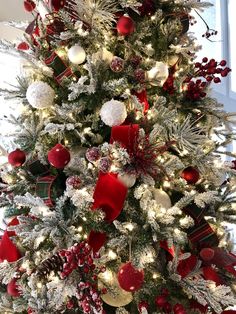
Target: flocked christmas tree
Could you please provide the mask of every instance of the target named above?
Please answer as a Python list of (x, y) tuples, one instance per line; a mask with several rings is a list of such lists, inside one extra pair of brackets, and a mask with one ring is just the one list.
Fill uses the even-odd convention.
[[(7, 98), (18, 100), (25, 106), (18, 118), (8, 117), (8, 121), (17, 126), (13, 151), (9, 151), (8, 162), (1, 170), (1, 206), (5, 213), (6, 230), (2, 236), (0, 246), (1, 313), (120, 313), (171, 313), (178, 314), (201, 313), (236, 313), (227, 309), (236, 304), (235, 264), (236, 260), (225, 222), (236, 222), (235, 195), (236, 155), (227, 151), (227, 146), (235, 137), (232, 124), (234, 114), (227, 114), (216, 100), (208, 97), (210, 85), (219, 83), (230, 71), (225, 60), (197, 59), (198, 47), (189, 29), (195, 21), (191, 15), (192, 10), (200, 11), (210, 5), (196, 0), (49, 0), (24, 0), (24, 8), (31, 12), (34, 20), (26, 29), (24, 40), (17, 47), (7, 42), (1, 42), (0, 49), (24, 59), (24, 75), (18, 78), (18, 86), (14, 89), (0, 91)], [(204, 41), (216, 33), (207, 28)], [(224, 154), (233, 160), (223, 163)]]

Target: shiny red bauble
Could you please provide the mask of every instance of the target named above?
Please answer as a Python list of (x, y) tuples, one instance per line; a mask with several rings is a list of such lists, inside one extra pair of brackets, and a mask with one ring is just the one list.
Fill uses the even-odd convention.
[(58, 11), (64, 7), (66, 3), (66, 0), (51, 0), (50, 2), (51, 6), (56, 12)]
[(21, 50), (24, 51), (29, 50), (30, 46), (25, 42), (22, 42), (18, 44), (17, 49), (17, 50)]
[(14, 167), (19, 167), (23, 165), (26, 159), (26, 155), (25, 152), (19, 149), (15, 149), (17, 150), (11, 152), (10, 154), (9, 152), (8, 158), (8, 162)]
[(183, 170), (182, 174), (181, 172), (181, 177), (186, 180), (188, 184), (193, 184), (197, 183), (197, 182), (200, 178), (200, 176), (199, 171), (195, 168), (190, 166)]
[(19, 297), (21, 294), (18, 288), (19, 288), (19, 285), (16, 284), (17, 280), (18, 279), (14, 278), (8, 283), (7, 288), (7, 293), (12, 296), (15, 297)]
[(202, 260), (207, 262), (212, 260), (215, 254), (215, 251), (213, 249), (209, 248), (203, 248), (200, 252), (200, 256)]
[(36, 5), (32, 0), (25, 0), (24, 3), (24, 7), (27, 12), (31, 12), (35, 9)]
[(69, 152), (64, 146), (60, 144), (56, 144), (48, 153), (48, 160), (50, 164), (54, 167), (58, 169), (62, 169), (69, 163), (70, 159), (70, 154)]
[(117, 24), (117, 31), (119, 35), (121, 35), (125, 36), (129, 35), (133, 33), (135, 29), (135, 24), (133, 20), (129, 16), (125, 14), (126, 15), (121, 16), (118, 21)]
[(140, 289), (143, 283), (144, 279), (144, 274), (143, 270), (139, 270), (134, 267), (131, 262), (128, 262), (120, 267), (117, 278), (118, 278), (118, 280), (120, 287), (126, 291), (131, 292), (132, 292), (136, 291)]

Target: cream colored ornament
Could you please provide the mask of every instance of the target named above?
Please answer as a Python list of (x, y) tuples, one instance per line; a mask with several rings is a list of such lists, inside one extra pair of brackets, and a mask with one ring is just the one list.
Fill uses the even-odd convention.
[(153, 195), (156, 201), (157, 205), (159, 205), (163, 208), (168, 209), (171, 207), (172, 207), (171, 200), (169, 196), (166, 192), (161, 189), (153, 189)]
[(119, 173), (118, 178), (127, 188), (131, 188), (133, 185), (134, 187), (134, 185), (136, 181), (136, 176), (133, 174), (128, 174), (124, 173), (126, 174), (120, 174)]
[(147, 73), (147, 77), (151, 85), (156, 86), (162, 86), (168, 77), (169, 75), (169, 71), (168, 66), (166, 63), (160, 62), (156, 62), (155, 66), (150, 70)]
[(81, 46), (77, 44), (77, 45), (72, 46), (68, 51), (68, 59), (74, 64), (78, 65), (84, 63), (85, 59), (86, 59), (86, 55), (85, 51)]
[(168, 58), (168, 64), (169, 66), (173, 66), (177, 64), (179, 60), (180, 56), (179, 58), (179, 55), (175, 55), (177, 54), (173, 55), (169, 55)]
[(114, 307), (120, 307), (128, 305), (131, 301), (132, 301), (133, 297), (131, 292), (127, 292), (121, 288), (120, 287), (115, 273), (108, 269), (107, 268), (106, 272), (102, 273), (99, 275), (98, 284), (98, 288), (101, 290), (105, 288), (107, 289), (107, 293), (101, 295), (102, 300), (107, 304)]
[(101, 61), (103, 61), (109, 65), (110, 65), (111, 62), (114, 56), (112, 53), (105, 48), (104, 47), (102, 48), (98, 51), (92, 55), (92, 60), (96, 61), (95, 62), (103, 60)]

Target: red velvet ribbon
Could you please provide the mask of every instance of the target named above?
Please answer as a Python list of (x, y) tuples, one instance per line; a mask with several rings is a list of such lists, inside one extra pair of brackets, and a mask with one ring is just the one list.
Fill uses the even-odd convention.
[(94, 199), (94, 203), (92, 209), (97, 209), (101, 208), (106, 214), (105, 219), (107, 222), (111, 222), (115, 220), (120, 214), (123, 208), (127, 193), (128, 190), (126, 186), (118, 180), (116, 175), (112, 173), (104, 173), (100, 172), (97, 183), (95, 189), (93, 197)]
[(203, 276), (205, 280), (210, 280), (215, 282), (217, 286), (220, 285), (224, 284), (224, 283), (217, 273), (211, 266), (206, 266), (208, 267), (204, 267), (202, 268), (203, 274)]
[(9, 262), (14, 262), (21, 258), (21, 254), (15, 245), (11, 240), (8, 235), (8, 233), (9, 232), (5, 231), (2, 237), (0, 244), (0, 262), (2, 262), (5, 260), (7, 260)]
[(117, 126), (112, 127), (111, 134), (110, 143), (118, 142), (125, 148), (130, 152), (132, 152), (134, 147), (137, 142), (137, 140), (139, 132), (139, 125), (137, 124), (133, 124), (129, 125), (125, 125)]
[(195, 255), (191, 255), (191, 256), (185, 259), (179, 261), (179, 263), (177, 267), (177, 271), (179, 275), (181, 275), (182, 278), (184, 278), (196, 267), (198, 260), (198, 259)]
[(88, 238), (88, 243), (91, 247), (92, 248), (94, 253), (99, 251), (100, 249), (105, 243), (107, 239), (107, 237), (106, 233), (100, 232), (99, 232), (92, 230), (89, 235)]
[(148, 102), (146, 89), (145, 89), (140, 92), (138, 92), (136, 91), (132, 93), (137, 97), (141, 104), (142, 103), (144, 107), (144, 114), (149, 108), (150, 107)]

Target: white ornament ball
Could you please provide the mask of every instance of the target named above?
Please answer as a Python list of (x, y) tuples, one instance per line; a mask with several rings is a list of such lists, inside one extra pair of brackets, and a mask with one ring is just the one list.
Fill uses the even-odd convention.
[(113, 99), (109, 101), (105, 103), (104, 103), (100, 111), (100, 115), (103, 122), (107, 125), (111, 127), (121, 125), (125, 120), (127, 116), (127, 113), (125, 104), (122, 102)]
[(36, 81), (29, 85), (29, 86), (26, 93), (26, 97), (30, 105), (35, 108), (40, 109), (51, 107), (53, 104), (55, 96), (55, 92), (54, 91), (47, 83), (40, 81)]
[(136, 181), (136, 176), (133, 174), (128, 174), (124, 173), (126, 174), (120, 174), (118, 175), (118, 179), (128, 188), (129, 188), (133, 187)]
[(162, 207), (166, 209), (168, 209), (172, 207), (171, 200), (169, 196), (166, 192), (161, 189), (153, 189), (153, 193), (156, 203)]
[(147, 73), (148, 80), (149, 80), (151, 85), (156, 86), (162, 86), (168, 77), (169, 76), (169, 72), (168, 65), (162, 62), (156, 62), (155, 66), (150, 70)]
[(84, 49), (81, 46), (77, 45), (73, 45), (68, 51), (68, 57), (70, 61), (71, 62), (78, 65), (84, 63), (84, 62), (86, 58), (86, 53)]
[(107, 304), (114, 307), (120, 307), (128, 305), (132, 300), (133, 298), (132, 293), (126, 291), (121, 288), (118, 282), (116, 274), (110, 270), (106, 270), (106, 272), (99, 275), (98, 286), (101, 291), (104, 287), (108, 290), (107, 293), (101, 295), (101, 299)]

